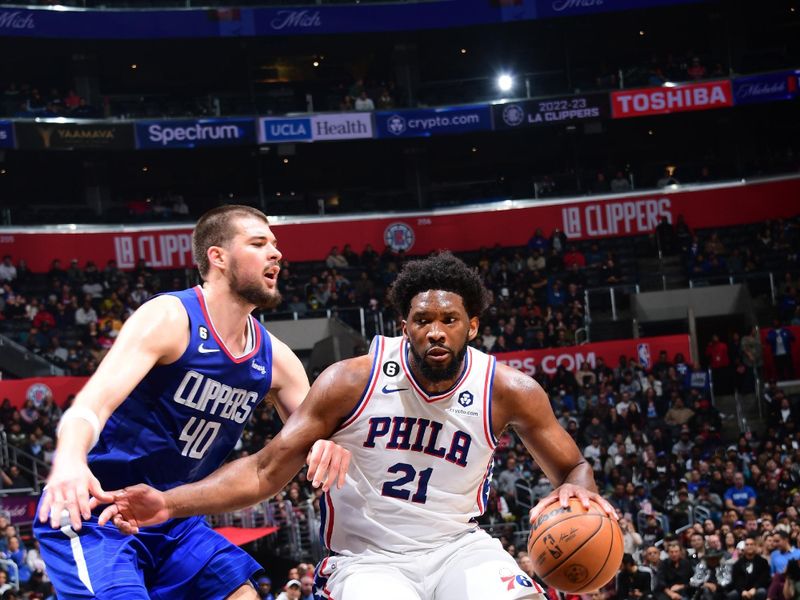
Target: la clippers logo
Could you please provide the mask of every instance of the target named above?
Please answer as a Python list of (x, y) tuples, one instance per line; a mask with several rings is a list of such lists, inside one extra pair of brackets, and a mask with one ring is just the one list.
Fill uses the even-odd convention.
[(468, 391), (464, 391), (459, 395), (458, 399), (458, 403), (463, 407), (467, 407), (472, 405), (474, 399), (472, 393)]
[(510, 591), (515, 589), (517, 585), (524, 588), (533, 588), (534, 584), (533, 581), (523, 574), (515, 574), (510, 569), (504, 568), (499, 571), (500, 579), (503, 584), (506, 584), (506, 590)]
[(415, 237), (413, 229), (405, 223), (401, 222), (396, 222), (388, 225), (384, 232), (384, 241), (386, 245), (394, 251), (408, 251), (414, 245)]
[(524, 110), (518, 105), (513, 104), (506, 106), (503, 110), (503, 121), (508, 125), (514, 127), (518, 126), (523, 122), (525, 115)]

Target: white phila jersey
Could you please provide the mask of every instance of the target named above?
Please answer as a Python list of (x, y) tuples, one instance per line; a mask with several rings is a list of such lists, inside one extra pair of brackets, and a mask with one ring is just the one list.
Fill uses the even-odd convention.
[(470, 347), (466, 353), (463, 371), (454, 386), (444, 393), (430, 394), (415, 380), (408, 363), (409, 345), (402, 337), (390, 338), (378, 336), (373, 343), (371, 376), (362, 396), (331, 439), (352, 452), (352, 458), (346, 484), (341, 490), (334, 488), (321, 499), (321, 535), (324, 545), (340, 555), (354, 555), (366, 552), (391, 553), (423, 552), (447, 542), (476, 527), (470, 520), (484, 512), (489, 488), (493, 453), (497, 443), (491, 427), (491, 402), (496, 359)]

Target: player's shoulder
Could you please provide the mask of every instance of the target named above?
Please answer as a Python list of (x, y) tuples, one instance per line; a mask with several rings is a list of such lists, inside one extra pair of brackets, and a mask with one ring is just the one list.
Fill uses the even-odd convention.
[(182, 325), (188, 322), (188, 315), (185, 307), (180, 299), (176, 295), (163, 294), (151, 299), (146, 302), (136, 310), (132, 318), (136, 316), (138, 320), (146, 319), (158, 322), (162, 324), (174, 323), (180, 325)]
[(515, 368), (509, 366), (498, 362), (496, 366), (493, 384), (493, 393), (498, 396), (510, 396), (514, 397), (519, 395), (544, 394), (544, 391), (536, 380)]
[(372, 369), (374, 357), (367, 354), (362, 356), (346, 359), (335, 363), (330, 366), (319, 376), (318, 381), (321, 385), (345, 392), (357, 392), (360, 394), (369, 382), (372, 375)]

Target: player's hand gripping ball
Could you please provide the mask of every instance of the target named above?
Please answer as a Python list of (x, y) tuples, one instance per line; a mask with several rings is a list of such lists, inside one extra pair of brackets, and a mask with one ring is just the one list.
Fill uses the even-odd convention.
[(609, 582), (619, 570), (623, 554), (622, 532), (616, 520), (609, 517), (597, 503), (590, 501), (590, 507), (587, 511), (577, 497), (571, 497), (567, 507), (562, 507), (560, 503), (553, 503), (533, 522), (528, 544), (528, 551), (533, 562), (536, 575), (549, 585), (563, 592), (577, 594), (597, 590)]

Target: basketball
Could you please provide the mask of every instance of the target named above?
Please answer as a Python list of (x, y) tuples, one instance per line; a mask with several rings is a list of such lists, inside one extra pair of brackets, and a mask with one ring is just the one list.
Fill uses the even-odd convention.
[(573, 497), (566, 508), (557, 503), (552, 504), (533, 524), (529, 538), (528, 549), (537, 576), (547, 584), (561, 591), (576, 594), (597, 590), (606, 584), (619, 570), (623, 554), (623, 544), (622, 533), (615, 519), (610, 518), (597, 503), (591, 501), (589, 510), (584, 508), (580, 500)]

